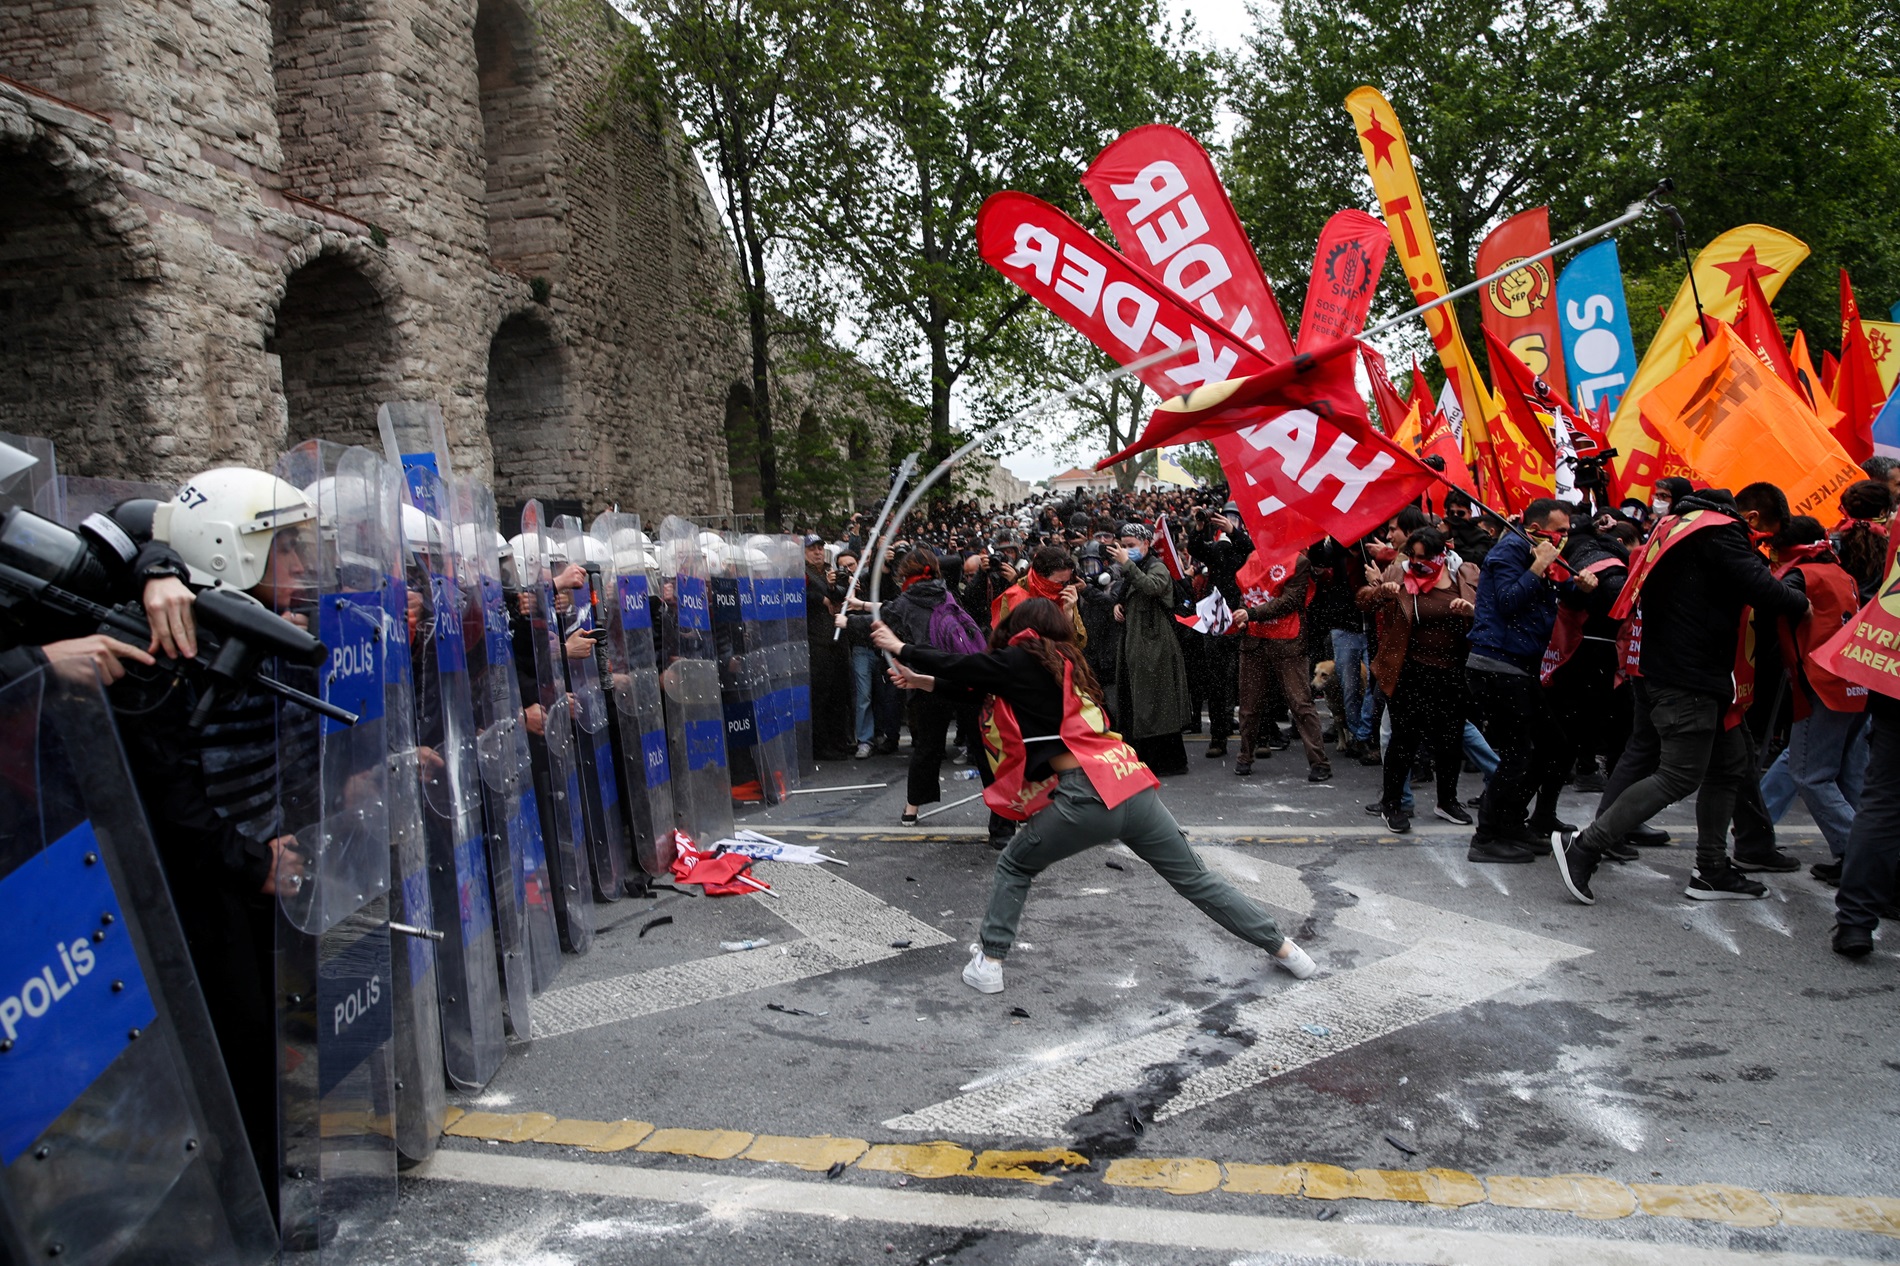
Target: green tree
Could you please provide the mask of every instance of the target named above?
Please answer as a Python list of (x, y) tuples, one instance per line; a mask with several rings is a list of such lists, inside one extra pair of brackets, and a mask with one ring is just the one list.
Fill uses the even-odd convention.
[(1205, 127), (1218, 94), (1215, 63), (1201, 54), (1176, 52), (1177, 35), (1162, 19), (1155, 0), (856, 0), (829, 15), (835, 41), (822, 85), (807, 80), (795, 177), (798, 254), (808, 285), (838, 300), (860, 330), (883, 348), (886, 371), (927, 400), (932, 453), (939, 458), (951, 448), (952, 395), (960, 383), (998, 372), (1037, 351), (1015, 328), (1030, 302), (979, 259), (973, 230), (976, 212), (989, 193), (1013, 187), (1080, 212), (1079, 173), (1102, 144), (1132, 125), (1162, 120)]

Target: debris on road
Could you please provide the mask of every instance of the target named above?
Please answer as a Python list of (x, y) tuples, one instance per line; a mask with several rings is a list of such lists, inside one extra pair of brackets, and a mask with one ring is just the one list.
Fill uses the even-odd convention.
[(648, 921), (641, 926), (635, 939), (644, 938), (647, 933), (655, 928), (674, 923), (674, 919), (670, 916), (661, 916)]
[(740, 952), (768, 946), (772, 943), (769, 938), (756, 938), (738, 941), (720, 941), (720, 948), (727, 952)]

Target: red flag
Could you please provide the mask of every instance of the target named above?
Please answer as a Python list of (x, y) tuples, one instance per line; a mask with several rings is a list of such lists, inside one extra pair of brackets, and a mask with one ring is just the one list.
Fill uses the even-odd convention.
[(1172, 578), (1178, 580), (1185, 578), (1186, 569), (1180, 557), (1165, 512), (1159, 518), (1154, 528), (1155, 551)]
[(1860, 463), (1873, 455), (1872, 423), (1886, 397), (1852, 290), (1847, 271), (1842, 269), (1840, 275), (1840, 301), (1843, 325), (1842, 352), (1831, 395), (1846, 418), (1836, 434), (1854, 462)]
[(1420, 454), (1421, 460), (1434, 456), (1440, 457), (1445, 462), (1444, 479), (1475, 499), (1480, 499), (1475, 483), (1465, 462), (1459, 441), (1443, 412), (1433, 411), (1424, 422)]
[(701, 885), (708, 896), (742, 894), (766, 889), (770, 886), (751, 878), (749, 872), (753, 859), (741, 853), (710, 853), (696, 850), (689, 841), (682, 838), (671, 869), (677, 883)]
[(1750, 347), (1775, 374), (1793, 387), (1797, 385), (1794, 366), (1784, 339), (1753, 271), (1744, 272), (1744, 298), (1732, 327), (1745, 344)]
[[(1538, 377), (1543, 378), (1559, 401), (1566, 398), (1567, 390), (1553, 275), (1549, 259), (1513, 270), (1484, 288), (1480, 305), (1483, 325)], [(1512, 216), (1487, 235), (1476, 254), (1477, 274), (1484, 277), (1550, 248), (1548, 206), (1536, 206)], [(1495, 382), (1499, 371), (1492, 369)]]
[(1387, 364), (1382, 355), (1370, 345), (1361, 345), (1359, 352), (1371, 382), (1373, 399), (1381, 428), (1387, 437), (1396, 438), (1411, 407), (1410, 403), (1400, 399), (1390, 380)]
[(1177, 294), (1272, 363), (1289, 359), (1294, 351), (1284, 319), (1244, 229), (1207, 154), (1194, 137), (1172, 126), (1152, 125), (1132, 129), (1103, 149), (1080, 179), (1128, 257), (1144, 264), (1165, 289)]
[(1406, 398), (1407, 402), (1418, 401), (1422, 407), (1429, 407), (1433, 400), (1433, 395), (1428, 381), (1422, 370), (1418, 360), (1415, 355), (1412, 373), (1412, 387)]
[(1820, 370), (1823, 389), (1832, 400), (1835, 396), (1840, 362), (1832, 352), (1823, 349)]
[(1334, 213), (1323, 229), (1317, 244), (1311, 278), (1306, 292), (1297, 344), (1298, 350), (1313, 350), (1332, 340), (1357, 334), (1364, 325), (1390, 243), (1390, 232), (1382, 221), (1360, 210), (1348, 209)]
[(1548, 411), (1556, 407), (1546, 388), (1487, 328), (1484, 332), (1492, 373), (1503, 410), (1502, 425), (1495, 427), (1493, 438), (1499, 475), (1499, 495), (1511, 510), (1520, 511), (1537, 497), (1554, 495), (1556, 454), (1552, 435), (1534, 410)]

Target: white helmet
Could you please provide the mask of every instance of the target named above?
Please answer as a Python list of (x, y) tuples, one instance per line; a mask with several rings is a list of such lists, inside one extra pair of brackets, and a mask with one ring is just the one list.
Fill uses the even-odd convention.
[(406, 502), (400, 505), (401, 524), (405, 543), (412, 552), (440, 555), (444, 552), (448, 539), (446, 528), (442, 521)]
[(586, 563), (605, 564), (611, 560), (611, 552), (607, 544), (590, 535), (581, 535), (580, 539)]
[(264, 580), (271, 546), (277, 532), (294, 524), (316, 520), (317, 510), (311, 499), (293, 485), (266, 472), (242, 467), (219, 467), (188, 480), (175, 500), (160, 506), (153, 520), (153, 538), (170, 545), (187, 564), (193, 584), (248, 590)]

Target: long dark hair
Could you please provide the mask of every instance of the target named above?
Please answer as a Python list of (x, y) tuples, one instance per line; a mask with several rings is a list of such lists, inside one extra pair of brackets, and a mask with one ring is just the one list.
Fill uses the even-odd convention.
[(1031, 597), (1016, 605), (992, 636), (992, 644), (999, 649), (1024, 629), (1032, 630), (1039, 636), (1025, 639), (1021, 644), (1060, 684), (1065, 662), (1072, 666), (1074, 687), (1099, 705), (1106, 706), (1105, 695), (1075, 639), (1074, 625), (1067, 611), (1053, 600)]
[(1841, 564), (1862, 588), (1876, 584), (1884, 573), (1887, 540), (1870, 522), (1893, 510), (1893, 497), (1886, 484), (1869, 479), (1859, 481), (1849, 486), (1840, 499), (1841, 511), (1852, 521), (1840, 536), (1838, 548)]

